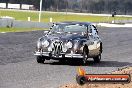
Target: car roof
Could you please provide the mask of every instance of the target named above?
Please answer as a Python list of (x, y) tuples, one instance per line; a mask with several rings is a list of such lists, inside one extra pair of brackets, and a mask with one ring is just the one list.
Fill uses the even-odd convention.
[(83, 22), (71, 21), (66, 21), (64, 22), (54, 23), (59, 25), (60, 24), (70, 24), (68, 25), (72, 24), (76, 24), (85, 25), (87, 26), (93, 23), (87, 22)]

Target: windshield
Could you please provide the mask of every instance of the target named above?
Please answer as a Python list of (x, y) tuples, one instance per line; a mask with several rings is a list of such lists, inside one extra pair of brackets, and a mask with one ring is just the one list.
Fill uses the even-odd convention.
[(71, 25), (67, 24), (56, 24), (58, 25), (54, 25), (51, 30), (51, 32), (86, 32), (87, 28), (86, 26), (77, 24), (69, 24)]

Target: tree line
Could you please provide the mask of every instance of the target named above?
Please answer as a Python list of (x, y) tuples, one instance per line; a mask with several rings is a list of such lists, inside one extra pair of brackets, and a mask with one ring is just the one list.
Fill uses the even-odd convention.
[[(43, 0), (42, 8), (43, 10), (56, 11), (66, 11), (79, 12), (94, 13), (111, 13), (115, 11), (118, 13), (116, 14), (131, 14), (132, 10), (132, 0)], [(34, 5), (36, 9), (39, 9), (40, 1), (41, 0), (0, 0), (0, 3), (10, 3), (25, 4), (30, 4)]]

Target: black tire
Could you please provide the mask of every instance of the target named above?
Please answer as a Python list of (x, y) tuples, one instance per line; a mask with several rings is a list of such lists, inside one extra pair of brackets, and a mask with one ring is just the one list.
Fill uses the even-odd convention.
[(87, 62), (88, 56), (89, 51), (88, 53), (88, 48), (85, 46), (83, 50), (83, 56), (82, 63), (84, 66)]
[(78, 76), (77, 74), (76, 79), (77, 83), (80, 85), (84, 85), (86, 82), (86, 78), (83, 76)]
[(43, 56), (37, 56), (37, 62), (40, 63), (44, 63), (45, 59)]
[(95, 63), (99, 63), (101, 59), (101, 54), (93, 58)]
[(87, 61), (87, 55), (85, 51), (83, 53), (82, 65), (83, 63), (85, 65)]
[(66, 60), (62, 58), (62, 59), (59, 60), (59, 63), (66, 63)]
[(103, 52), (102, 41), (100, 44), (100, 53), (102, 53)]

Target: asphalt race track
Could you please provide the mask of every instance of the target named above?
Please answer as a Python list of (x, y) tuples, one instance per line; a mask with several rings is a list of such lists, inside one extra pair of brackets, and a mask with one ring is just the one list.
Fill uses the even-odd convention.
[[(10, 33), (0, 33), (0, 88), (56, 88), (61, 85), (72, 82), (75, 83), (75, 78), (77, 70), (77, 68), (81, 65), (74, 62), (64, 63), (60, 63), (57, 61), (49, 60), (51, 61), (46, 61), (45, 64), (38, 64), (34, 55), (33, 57), (33, 53), (35, 49), (37, 39), (41, 36), (43, 35), (43, 31), (36, 31), (32, 32), (28, 32)], [(103, 41), (103, 47), (102, 62), (97, 64), (93, 63), (92, 59), (91, 58), (88, 62), (86, 66), (82, 66), (87, 72), (88, 73), (109, 73), (109, 72), (117, 70), (119, 68), (132, 65), (132, 28), (99, 28), (99, 33)]]

